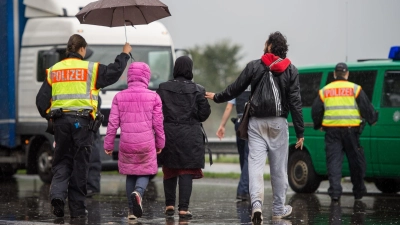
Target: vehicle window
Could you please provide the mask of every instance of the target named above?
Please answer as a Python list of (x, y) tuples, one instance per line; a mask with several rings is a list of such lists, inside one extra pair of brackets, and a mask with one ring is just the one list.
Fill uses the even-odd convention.
[[(36, 78), (38, 82), (42, 82), (46, 79), (47, 73), (46, 75), (46, 70), (59, 61), (60, 61), (66, 58), (65, 51), (65, 49), (53, 49), (51, 50), (43, 50), (38, 52), (37, 70), (36, 77)], [(54, 57), (54, 54), (51, 53), (59, 54), (58, 55)]]
[(400, 107), (400, 71), (387, 71), (384, 78), (381, 106), (384, 107)]
[(299, 74), (300, 89), (302, 104), (303, 107), (311, 107), (315, 99), (318, 95), (318, 93), (322, 76), (322, 72), (317, 72), (319, 73), (305, 73)]
[[(152, 73), (148, 88), (151, 89), (157, 89), (160, 83), (167, 81), (172, 78), (173, 63), (171, 47), (157, 46), (133, 46), (132, 57), (133, 55), (134, 61), (129, 59), (128, 65), (135, 61), (140, 62), (144, 62), (148, 64)], [(121, 46), (103, 46), (91, 45), (89, 46), (93, 53), (87, 60), (94, 62), (99, 62), (102, 64), (107, 65), (114, 62), (116, 56), (121, 53)], [(103, 90), (115, 90), (119, 91), (127, 88), (127, 68), (124, 72), (118, 81), (112, 85), (103, 88)]]
[[(348, 80), (361, 86), (363, 91), (365, 92), (371, 102), (372, 100), (373, 93), (374, 89), (374, 86), (377, 74), (377, 70), (372, 70), (370, 71), (350, 71), (349, 78)], [(333, 76), (333, 72), (329, 72), (326, 84), (328, 84), (334, 80)]]

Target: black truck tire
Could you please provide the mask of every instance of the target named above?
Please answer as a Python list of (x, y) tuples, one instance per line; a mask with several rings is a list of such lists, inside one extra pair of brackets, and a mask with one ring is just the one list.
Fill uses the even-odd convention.
[(288, 176), (289, 184), (293, 191), (297, 193), (314, 193), (318, 188), (322, 179), (315, 171), (310, 157), (307, 151), (303, 150), (297, 150), (289, 155), (288, 164)]
[(374, 180), (375, 185), (379, 191), (380, 190), (383, 193), (396, 193), (400, 191), (400, 179), (389, 179), (379, 178)]

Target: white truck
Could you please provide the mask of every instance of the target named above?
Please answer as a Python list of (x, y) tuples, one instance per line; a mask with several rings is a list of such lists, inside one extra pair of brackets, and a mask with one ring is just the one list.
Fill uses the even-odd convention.
[[(28, 174), (38, 174), (43, 182), (50, 182), (52, 177), (51, 166), (53, 147), (53, 136), (45, 132), (48, 122), (40, 116), (37, 110), (35, 102), (36, 95), (46, 77), (45, 70), (57, 62), (65, 58), (65, 50), (67, 41), (72, 34), (77, 33), (83, 36), (88, 43), (88, 47), (86, 60), (107, 64), (113, 62), (116, 56), (121, 52), (126, 37), (132, 48), (133, 60), (145, 62), (150, 66), (152, 73), (149, 89), (156, 89), (160, 83), (172, 78), (173, 64), (175, 60), (175, 53), (172, 40), (166, 28), (159, 22), (132, 27), (126, 27), (126, 36), (124, 27), (117, 27), (113, 28), (91, 25), (81, 25), (75, 15), (80, 9), (91, 1), (85, 0), (70, 0), (66, 1), (54, 0), (16, 0), (7, 2), (5, 6), (0, 6), (0, 13), (7, 16), (7, 21), (0, 21), (5, 27), (7, 41), (1, 41), (0, 47), (8, 50), (0, 52), (2, 60), (7, 65), (0, 68), (0, 78), (7, 81), (0, 84), (0, 96), (2, 107), (0, 111), (0, 176), (11, 176), (19, 169), (25, 168)], [(99, 133), (105, 135), (111, 103), (115, 94), (127, 87), (126, 70), (118, 82), (102, 90), (100, 94), (102, 101), (101, 112), (106, 116)], [(117, 170), (118, 144), (118, 137), (113, 156), (108, 156), (101, 149), (102, 170)], [(17, 12), (24, 10), (25, 15), (21, 15)]]

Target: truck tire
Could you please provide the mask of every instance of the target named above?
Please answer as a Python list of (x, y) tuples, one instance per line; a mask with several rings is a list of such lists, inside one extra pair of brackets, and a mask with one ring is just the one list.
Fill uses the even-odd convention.
[(53, 174), (51, 170), (52, 166), (52, 161), (53, 153), (49, 142), (45, 141), (41, 146), (39, 149), (37, 159), (37, 164), (38, 174), (40, 178), (43, 182), (47, 184), (51, 183), (52, 178)]
[(314, 168), (310, 157), (308, 153), (304, 150), (297, 150), (289, 155), (288, 164), (288, 176), (289, 184), (293, 191), (297, 193), (314, 193), (318, 188), (322, 179), (319, 175), (317, 175)]
[(379, 178), (374, 180), (375, 185), (379, 191), (380, 190), (383, 193), (396, 193), (400, 191), (400, 179), (389, 179)]

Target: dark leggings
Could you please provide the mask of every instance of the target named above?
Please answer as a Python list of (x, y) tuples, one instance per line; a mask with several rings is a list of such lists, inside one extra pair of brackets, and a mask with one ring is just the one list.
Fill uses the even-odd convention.
[[(192, 189), (192, 177), (194, 177), (190, 174), (186, 174), (184, 175), (179, 175), (179, 200), (178, 210), (181, 211), (187, 211), (189, 207), (189, 203), (191, 195)], [(174, 178), (167, 179), (163, 181), (164, 185), (164, 190), (166, 202), (166, 206), (175, 206), (176, 194), (176, 189), (178, 178), (178, 177), (172, 177)]]

